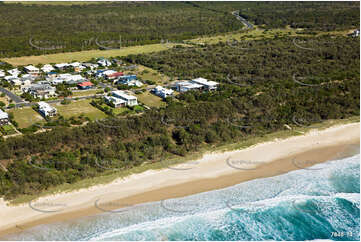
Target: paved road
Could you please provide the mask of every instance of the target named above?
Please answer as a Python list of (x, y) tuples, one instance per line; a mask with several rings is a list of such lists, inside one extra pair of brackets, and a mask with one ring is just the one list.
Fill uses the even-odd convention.
[[(67, 100), (75, 100), (88, 99), (103, 96), (106, 94), (94, 94), (96, 95), (84, 96), (73, 97), (69, 98), (64, 98)], [(27, 107), (32, 106), (37, 104), (37, 102), (31, 102), (33, 103), (27, 102), (22, 102), (24, 103), (19, 103), (15, 104), (15, 108)], [(45, 101), (45, 102), (50, 104), (59, 103), (63, 101), (63, 99), (56, 99), (58, 100), (53, 100)]]
[(1, 88), (0, 86), (0, 91), (4, 93), (17, 104), (18, 103), (23, 103), (24, 101), (18, 96), (8, 90), (4, 88)]
[(255, 27), (252, 24), (245, 19), (239, 15), (239, 11), (233, 11), (232, 14), (233, 15), (247, 27), (245, 28), (252, 29)]

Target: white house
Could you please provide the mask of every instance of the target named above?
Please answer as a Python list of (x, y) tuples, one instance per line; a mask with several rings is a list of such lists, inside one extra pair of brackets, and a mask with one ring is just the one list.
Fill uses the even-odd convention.
[(16, 77), (22, 72), (20, 71), (16, 68), (14, 69), (8, 70), (7, 72), (12, 76)]
[(58, 64), (55, 64), (55, 68), (59, 69), (63, 69), (69, 66), (69, 64), (67, 63), (62, 63)]
[(133, 106), (138, 105), (137, 98), (137, 97), (130, 95), (127, 94), (123, 91), (112, 91), (112, 96), (123, 100), (126, 101), (126, 105), (129, 106)]
[(48, 98), (56, 95), (55, 90), (56, 92), (56, 88), (51, 86), (48, 84), (32, 84), (32, 85), (25, 90), (25, 91), (29, 93), (35, 98)]
[(38, 103), (39, 111), (44, 117), (52, 117), (56, 115), (57, 114), (57, 110), (53, 107), (48, 104), (49, 103), (44, 102), (40, 102)]
[(48, 73), (54, 71), (55, 70), (52, 65), (48, 64), (44, 65), (41, 69), (44, 73)]
[(0, 109), (0, 125), (4, 125), (8, 124), (9, 120), (9, 118), (8, 114)]
[(105, 96), (104, 98), (106, 103), (110, 104), (111, 105), (112, 105), (117, 108), (118, 107), (125, 106), (127, 102), (125, 100), (112, 96)]
[(28, 89), (31, 85), (32, 84), (32, 80), (30, 79), (23, 78), (21, 79), (21, 83), (20, 87), (23, 92), (27, 90), (28, 90)]
[(83, 63), (82, 65), (87, 68), (91, 68), (89, 69), (94, 70), (98, 68), (100, 66), (98, 64), (88, 63)]
[(78, 62), (72, 62), (74, 63), (70, 63), (69, 66), (73, 67), (75, 72), (80, 72), (85, 69), (87, 68), (80, 63)]
[(172, 95), (174, 91), (170, 89), (166, 89), (166, 88), (160, 86), (156, 86), (153, 90), (154, 94), (163, 98), (167, 98), (167, 97)]
[(7, 78), (8, 77), (5, 78), (11, 85), (16, 86), (21, 86), (22, 84), (22, 82), (20, 78), (15, 77)]
[(197, 78), (190, 81), (193, 83), (195, 83), (203, 86), (203, 88), (210, 91), (211, 90), (216, 90), (218, 85), (219, 85), (219, 83), (212, 81), (208, 81), (207, 79), (201, 78)]
[(98, 59), (97, 63), (100, 65), (104, 67), (111, 66), (112, 64), (109, 60), (104, 58), (99, 58), (101, 59)]
[(27, 66), (24, 67), (24, 68), (27, 73), (34, 76), (38, 76), (40, 72), (39, 68), (37, 68), (31, 65)]
[(202, 89), (203, 85), (197, 84), (198, 83), (194, 83), (187, 81), (184, 81), (176, 83), (176, 90), (179, 92), (186, 92), (192, 90), (198, 90)]

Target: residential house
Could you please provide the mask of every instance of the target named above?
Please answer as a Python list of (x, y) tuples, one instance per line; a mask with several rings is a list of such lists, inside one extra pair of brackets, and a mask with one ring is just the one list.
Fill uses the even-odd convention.
[(70, 65), (67, 63), (61, 63), (59, 64), (55, 64), (55, 68), (56, 68), (60, 70), (62, 70), (68, 67)]
[(29, 87), (28, 87), (26, 91), (31, 94), (34, 98), (44, 98), (44, 99), (56, 96), (55, 90), (56, 92), (56, 88), (48, 84), (33, 84)]
[(53, 72), (48, 72), (47, 75), (47, 77), (54, 78), (59, 74), (56, 72), (51, 71)]
[(48, 74), (55, 70), (52, 65), (48, 64), (44, 65), (41, 69), (44, 73), (48, 73)]
[(27, 78), (23, 78), (22, 76), (21, 80), (20, 89), (24, 92), (30, 87), (32, 83), (32, 79)]
[(40, 73), (39, 67), (38, 69), (37, 67), (30, 65), (26, 66), (24, 68), (26, 72), (27, 73), (33, 76), (38, 76)]
[(143, 83), (138, 80), (134, 80), (126, 81), (128, 80), (123, 80), (121, 81), (117, 81), (117, 83), (118, 83), (130, 86), (134, 86), (139, 87), (143, 86)]
[(111, 106), (116, 107), (114, 108), (125, 106), (127, 102), (127, 101), (124, 100), (113, 96), (105, 96), (104, 98), (106, 103), (107, 103)]
[(0, 125), (5, 125), (9, 123), (9, 118), (8, 114), (0, 109)]
[(114, 72), (114, 73), (107, 75), (106, 76), (106, 77), (108, 80), (112, 80), (120, 77), (124, 75), (123, 72)]
[(12, 76), (6, 76), (4, 79), (8, 81), (11, 85), (16, 86), (21, 86), (22, 83), (20, 78)]
[(73, 62), (75, 63), (70, 63), (69, 66), (73, 67), (75, 72), (80, 72), (85, 69), (87, 68), (85, 67), (80, 63), (78, 62)]
[(105, 70), (101, 72), (99, 73), (101, 73), (101, 77), (106, 78), (111, 75), (117, 73), (116, 71), (112, 70)]
[(170, 89), (165, 88), (160, 86), (156, 86), (152, 91), (153, 91), (155, 95), (160, 96), (158, 97), (166, 98), (170, 96), (172, 96), (172, 95), (174, 91)]
[(86, 90), (84, 89), (89, 89), (94, 87), (94, 84), (88, 81), (86, 82), (82, 82), (77, 85), (79, 89)]
[(138, 105), (137, 98), (137, 97), (130, 95), (129, 95), (123, 91), (112, 91), (111, 95), (116, 98), (122, 99), (122, 100), (126, 101), (126, 105), (129, 106), (131, 106)]
[(103, 58), (99, 58), (97, 62), (100, 66), (107, 67), (112, 65), (112, 63), (107, 59)]
[(55, 108), (51, 106), (48, 103), (44, 102), (40, 102), (38, 103), (39, 113), (41, 114), (45, 117), (51, 117), (56, 116), (57, 112), (56, 108)]
[(204, 86), (196, 83), (194, 83), (187, 81), (182, 81), (180, 82), (179, 82), (175, 84), (176, 88), (177, 91), (180, 92), (186, 92), (192, 90), (201, 90), (203, 87)]
[(7, 72), (12, 76), (16, 77), (22, 72), (20, 71), (16, 68), (14, 69), (8, 70)]
[(219, 83), (212, 81), (208, 81), (207, 79), (201, 78), (197, 78), (190, 81), (193, 83), (195, 83), (203, 86), (203, 89), (210, 91), (212, 90), (216, 90), (218, 85), (219, 85)]
[(124, 75), (119, 77), (119, 81), (124, 81), (128, 82), (134, 80), (138, 79), (137, 78), (137, 76), (135, 75)]
[(100, 66), (98, 64), (88, 63), (82, 63), (83, 66), (90, 69), (90, 70), (94, 70), (98, 68)]

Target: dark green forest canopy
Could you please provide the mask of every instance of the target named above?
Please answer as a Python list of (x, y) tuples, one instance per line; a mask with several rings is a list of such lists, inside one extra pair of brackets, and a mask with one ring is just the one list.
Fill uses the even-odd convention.
[[(359, 26), (359, 2), (353, 2), (111, 2), (99, 4), (73, 5), (4, 4), (0, 2), (0, 57), (24, 56), (29, 55), (97, 49), (104, 45), (113, 48), (121, 46), (128, 46), (158, 43), (162, 40), (184, 40), (203, 35), (211, 35), (240, 30), (243, 26), (230, 12), (240, 10), (241, 15), (258, 25), (264, 25), (265, 28), (284, 27), (288, 25), (292, 27), (303, 28), (307, 31), (319, 30), (323, 31), (352, 29)], [(34, 45), (43, 49), (39, 49), (29, 44), (31, 38)], [(96, 39), (100, 45), (96, 43)]]
[(192, 5), (180, 2), (113, 2), (109, 3), (89, 5), (36, 5), (4, 4), (0, 5), (0, 33), (0, 57), (31, 55), (39, 55), (45, 52), (32, 47), (29, 43), (30, 37), (37, 47), (54, 48), (54, 50), (48, 50), (44, 53), (59, 52), (66, 52), (78, 50), (95, 49), (99, 48), (95, 41), (109, 47), (119, 47), (119, 36), (121, 36), (121, 46), (128, 46), (158, 43), (162, 40), (178, 40), (187, 39), (197, 36), (227, 32), (237, 30), (244, 26), (229, 13), (218, 13), (201, 8), (196, 8)]
[(360, 3), (351, 1), (345, 2), (338, 2), (314, 1), (310, 2), (294, 1), (278, 1), (274, 2), (258, 1), (252, 2), (197, 2), (196, 4), (203, 8), (213, 9), (217, 11), (226, 11), (239, 10), (241, 15), (253, 23), (266, 28), (282, 28), (288, 26), (288, 25), (293, 28), (303, 28), (308, 31), (314, 30), (321, 31), (346, 30), (352, 28), (359, 28), (360, 18)]
[[(221, 83), (219, 90), (211, 93), (189, 92), (181, 95), (178, 100), (169, 99), (167, 107), (148, 110), (142, 115), (93, 122), (84, 127), (70, 128), (59, 127), (49, 132), (11, 138), (0, 142), (0, 160), (10, 161), (6, 171), (0, 171), (0, 193), (8, 198), (13, 198), (20, 194), (37, 194), (41, 191), (53, 186), (65, 183), (73, 183), (84, 178), (98, 176), (111, 171), (101, 168), (96, 161), (103, 160), (113, 161), (106, 166), (127, 169), (147, 162), (157, 162), (171, 156), (182, 156), (190, 152), (195, 152), (203, 147), (247, 140), (251, 137), (259, 136), (284, 129), (285, 123), (296, 128), (295, 119), (307, 121), (302, 124), (307, 124), (328, 119), (341, 119), (359, 114), (360, 89), (359, 64), (359, 38), (323, 36), (318, 38), (296, 39), (299, 45), (313, 50), (299, 49), (290, 38), (254, 41), (247, 43), (218, 44), (191, 48), (176, 48), (163, 52), (125, 57), (127, 61), (144, 64), (174, 77), (190, 78), (202, 76)], [(28, 161), (49, 169), (38, 169)]]

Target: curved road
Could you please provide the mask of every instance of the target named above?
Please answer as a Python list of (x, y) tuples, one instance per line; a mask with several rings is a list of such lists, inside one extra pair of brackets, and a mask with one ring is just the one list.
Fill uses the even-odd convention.
[(232, 14), (233, 15), (246, 26), (247, 29), (253, 29), (254, 27), (253, 25), (244, 18), (239, 15), (239, 11), (233, 11)]

